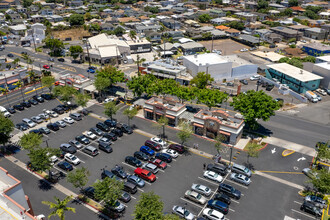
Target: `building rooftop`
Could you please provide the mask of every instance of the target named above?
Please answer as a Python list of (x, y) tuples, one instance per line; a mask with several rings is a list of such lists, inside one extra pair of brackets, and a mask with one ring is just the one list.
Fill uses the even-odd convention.
[(321, 60), (325, 62), (330, 62), (330, 55), (328, 55), (326, 56), (315, 57), (319, 60)]
[[(325, 62), (316, 64), (313, 65), (321, 67), (330, 71), (330, 65), (330, 61), (327, 61), (329, 62)], [(329, 76), (330, 74), (330, 73), (329, 71)]]
[(289, 34), (297, 34), (297, 31), (284, 27), (280, 26), (276, 27), (270, 28), (272, 30), (281, 32)]
[(244, 65), (258, 65), (253, 63), (247, 60), (240, 57), (236, 54), (234, 54), (232, 55), (222, 56), (223, 58), (229, 62), (232, 62), (232, 68), (238, 67)]
[(251, 43), (255, 44), (260, 42), (259, 38), (257, 38), (257, 37), (245, 34), (242, 34), (238, 37), (241, 39)]
[(184, 59), (186, 59), (191, 62), (195, 64), (196, 65), (200, 65), (204, 66), (208, 64), (209, 65), (223, 63), (228, 63), (228, 59), (227, 61), (223, 56), (221, 56), (215, 53), (204, 53), (206, 54), (202, 54), (194, 55), (184, 56)]
[(310, 81), (323, 79), (323, 77), (317, 75), (305, 70), (299, 68), (286, 63), (278, 63), (280, 64), (275, 64), (267, 65), (268, 68), (271, 68), (282, 73), (298, 80), (302, 82), (306, 82)]
[(325, 30), (320, 28), (315, 27), (313, 28), (309, 28), (305, 30), (308, 31), (318, 33), (325, 33)]
[(309, 44), (304, 44), (303, 47), (306, 47), (321, 51), (325, 51), (330, 50), (330, 46), (328, 45), (323, 44), (319, 43), (311, 43)]
[(167, 98), (163, 99), (164, 98), (153, 97), (145, 102), (145, 104), (154, 105), (155, 105), (157, 109), (157, 106), (162, 107), (168, 109), (166, 110), (176, 111), (176, 112), (185, 107), (185, 104), (183, 104), (171, 98)]
[(288, 28), (295, 29), (295, 30), (304, 29), (308, 29), (309, 27), (310, 26), (300, 25), (290, 25), (292, 26), (288, 26)]
[(272, 62), (277, 62), (282, 58), (286, 56), (284, 56), (274, 52), (268, 52), (266, 53), (262, 51), (255, 51), (250, 53), (258, 57), (260, 57), (264, 59), (270, 60)]
[(199, 118), (204, 120), (210, 118), (216, 119), (221, 124), (224, 126), (239, 128), (244, 121), (243, 119), (234, 118), (227, 113), (221, 110), (210, 111), (208, 110), (201, 110), (196, 114), (195, 113), (194, 118)]

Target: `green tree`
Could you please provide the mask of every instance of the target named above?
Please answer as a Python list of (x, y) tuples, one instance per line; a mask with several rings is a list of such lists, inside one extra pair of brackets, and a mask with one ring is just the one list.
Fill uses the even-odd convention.
[(128, 88), (132, 91), (135, 96), (140, 97), (143, 93), (147, 93), (148, 95), (152, 95), (154, 92), (152, 84), (157, 80), (155, 76), (151, 74), (146, 74), (148, 75), (135, 76), (129, 81), (127, 83)]
[(135, 207), (134, 215), (134, 219), (137, 220), (158, 220), (162, 219), (163, 215), (162, 210), (163, 212), (163, 203), (161, 200), (160, 196), (157, 195), (152, 192), (145, 192), (147, 193), (142, 193), (138, 202)]
[(129, 35), (131, 39), (135, 39), (137, 34), (136, 31), (132, 30), (130, 30)]
[(256, 143), (248, 143), (247, 147), (246, 145), (247, 160), (247, 164), (250, 164), (249, 159), (251, 157), (258, 158), (259, 156), (259, 145)]
[(91, 98), (89, 94), (85, 94), (77, 93), (75, 96), (75, 100), (78, 105), (83, 107), (84, 108), (86, 107), (88, 102)]
[(259, 0), (257, 3), (257, 8), (258, 10), (263, 9), (269, 8), (268, 7), (268, 1), (264, 0)]
[(84, 167), (80, 167), (82, 168), (78, 168), (71, 172), (67, 175), (67, 181), (72, 184), (75, 188), (79, 188), (81, 192), (82, 191), (84, 186), (87, 184), (88, 180), (88, 179), (90, 175), (89, 170)]
[(19, 64), (20, 60), (19, 58), (15, 58), (13, 62), (12, 63), (16, 65), (17, 64)]
[(35, 147), (30, 149), (27, 155), (29, 156), (30, 161), (33, 168), (39, 171), (46, 171), (51, 169), (52, 168), (52, 164), (51, 157), (60, 153), (59, 149), (49, 148), (50, 147), (43, 148), (39, 146), (37, 146)]
[(97, 73), (96, 78), (102, 77), (103, 78), (108, 78), (110, 81), (110, 87), (114, 84), (118, 82), (122, 82), (125, 80), (124, 73), (120, 70), (115, 67), (110, 65), (107, 65), (102, 68), (103, 69), (97, 70)]
[(197, 74), (190, 82), (191, 85), (195, 85), (197, 88), (202, 89), (206, 88), (206, 86), (210, 84), (210, 83), (214, 81), (214, 79), (211, 75), (204, 72), (198, 72)]
[(179, 125), (179, 127), (180, 131), (176, 134), (179, 139), (180, 139), (181, 143), (181, 145), (185, 145), (183, 144), (190, 138), (193, 133), (193, 129), (191, 125), (187, 122), (181, 122)]
[(121, 36), (125, 33), (125, 29), (123, 29), (123, 28), (119, 26), (117, 27), (113, 30), (113, 34), (117, 36)]
[(283, 11), (283, 15), (285, 16), (289, 16), (290, 18), (293, 14), (293, 10), (291, 8), (287, 8)]
[(24, 149), (30, 152), (31, 151), (35, 149), (40, 146), (42, 142), (42, 138), (41, 135), (34, 133), (25, 133), (20, 139), (20, 144), (22, 147)]
[(93, 17), (90, 12), (86, 12), (88, 13), (85, 13), (84, 18), (85, 20), (90, 21)]
[(312, 56), (307, 56), (303, 58), (303, 62), (308, 62), (315, 63), (316, 62), (316, 58)]
[(52, 89), (55, 82), (55, 78), (52, 76), (43, 76), (41, 80), (42, 84), (48, 88), (50, 93), (52, 92)]
[(106, 91), (106, 90), (111, 84), (111, 82), (109, 78), (101, 77), (96, 77), (94, 80), (94, 85), (96, 89), (99, 93), (102, 98), (103, 96), (104, 91)]
[(329, 194), (330, 192), (330, 173), (327, 169), (323, 168), (323, 169), (314, 172), (318, 173), (317, 174), (316, 177), (312, 177), (310, 181), (307, 182), (311, 182), (316, 189), (321, 193), (325, 194)]
[(83, 53), (83, 50), (81, 46), (79, 45), (72, 45), (74, 46), (70, 46), (69, 50), (71, 54), (71, 55), (73, 58), (74, 59), (78, 58), (81, 53)]
[(93, 23), (89, 25), (88, 30), (90, 32), (100, 32), (101, 28), (101, 26), (97, 23)]
[(56, 202), (57, 203), (55, 203), (48, 201), (42, 201), (43, 204), (48, 205), (50, 209), (54, 209), (53, 210), (48, 217), (49, 218), (52, 216), (57, 216), (61, 219), (59, 220), (64, 220), (65, 218), (65, 212), (70, 211), (74, 213), (76, 212), (75, 209), (76, 208), (68, 207), (68, 203), (72, 200), (72, 196), (68, 196), (63, 200), (58, 199), (60, 198), (54, 197), (54, 198)]
[(212, 109), (210, 108), (217, 106), (215, 105), (219, 104), (223, 103), (223, 101), (227, 100), (228, 95), (225, 93), (218, 90), (210, 89), (200, 89), (197, 95), (198, 101), (200, 103), (202, 103), (209, 107), (210, 111)]
[(217, 135), (215, 139), (214, 146), (216, 149), (219, 155), (221, 153), (222, 145), (222, 144), (225, 140), (226, 139), (225, 136), (224, 137), (221, 133), (220, 135)]
[(153, 125), (157, 127), (157, 128), (161, 128), (162, 130), (162, 132), (161, 137), (163, 138), (167, 137), (165, 135), (165, 128), (168, 124), (169, 121), (167, 117), (163, 116), (162, 116), (156, 121), (157, 123)]
[(298, 0), (290, 0), (288, 1), (289, 7), (298, 6)]
[(229, 27), (242, 31), (245, 27), (244, 28), (244, 23), (239, 21), (231, 21), (228, 25)]
[(99, 200), (103, 200), (107, 205), (112, 206), (116, 203), (117, 199), (121, 196), (123, 187), (124, 187), (124, 183), (114, 178), (112, 178), (107, 177), (103, 180), (97, 180), (93, 185), (93, 186), (95, 190), (95, 198)]
[(33, 1), (34, 0), (23, 0), (23, 7), (26, 8), (30, 7), (32, 5)]
[(328, 147), (329, 145), (329, 143), (324, 143), (326, 144), (321, 144), (318, 146), (317, 155), (315, 161), (319, 161), (321, 159), (330, 159), (330, 148)]
[(146, 61), (146, 59), (144, 58), (141, 59), (139, 55), (137, 55), (137, 60), (135, 62), (137, 65), (138, 71), (138, 75), (141, 75), (140, 70), (139, 68), (142, 63)]
[(104, 112), (105, 115), (112, 119), (113, 117), (113, 115), (115, 115), (119, 109), (119, 107), (115, 104), (117, 103), (113, 101), (111, 102), (105, 103), (104, 106), (105, 111)]
[(63, 40), (62, 42), (61, 40), (48, 37), (44, 40), (46, 48), (50, 49), (51, 50), (50, 55), (53, 56), (61, 56), (62, 52), (62, 49), (66, 48), (64, 46)]
[(275, 115), (275, 111), (279, 109), (279, 105), (273, 98), (262, 91), (249, 90), (246, 94), (242, 93), (232, 99), (234, 101), (229, 104), (234, 107), (234, 109), (240, 112), (244, 117), (246, 122), (251, 129), (257, 129), (259, 125), (256, 119), (261, 119), (265, 121), (269, 120), (271, 116)]
[(196, 90), (195, 88), (188, 86), (177, 86), (175, 90), (175, 94), (182, 104), (183, 103), (186, 101), (188, 101), (193, 100), (196, 96), (195, 92)]
[(179, 220), (182, 219), (178, 216), (173, 214), (166, 214), (165, 216), (164, 214), (163, 220)]
[(71, 26), (80, 26), (84, 24), (84, 16), (80, 14), (72, 14), (69, 19), (70, 25)]
[(203, 14), (199, 16), (198, 19), (201, 23), (207, 23), (213, 18), (208, 14)]
[(61, 100), (67, 102), (71, 101), (76, 94), (77, 94), (77, 90), (72, 86), (64, 85), (66, 86), (59, 86), (55, 87), (53, 91), (55, 96), (58, 97), (60, 97)]
[(281, 57), (283, 58), (280, 58), (279, 62), (282, 63), (288, 63), (290, 59), (291, 58), (285, 57)]
[(311, 10), (306, 10), (303, 15), (309, 18), (314, 20), (319, 18), (319, 15), (313, 11)]
[(14, 130), (14, 126), (13, 121), (8, 118), (6, 118), (1, 112), (0, 114), (0, 145), (5, 145), (10, 139), (10, 135), (13, 131)]
[(24, 95), (22, 89), (21, 89), (23, 85), (22, 81), (20, 80), (13, 84), (14, 85), (18, 87), (16, 88), (20, 89), (21, 95), (24, 102), (25, 100)]
[(137, 108), (133, 107), (133, 108), (128, 107), (130, 108), (126, 108), (123, 112), (123, 114), (127, 116), (128, 120), (128, 124), (130, 127), (130, 121), (136, 116), (138, 112)]
[(291, 58), (288, 62), (288, 64), (295, 66), (302, 69), (303, 67), (302, 60), (301, 62), (300, 58), (296, 58), (295, 57)]
[(10, 101), (9, 103), (8, 96), (7, 97), (9, 90), (6, 84), (5, 88), (1, 87), (0, 88), (0, 92), (6, 96), (6, 99), (9, 106), (11, 106)]

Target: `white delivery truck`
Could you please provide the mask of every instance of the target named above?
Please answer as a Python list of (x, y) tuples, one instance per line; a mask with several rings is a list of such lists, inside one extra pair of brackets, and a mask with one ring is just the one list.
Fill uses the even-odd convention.
[(317, 95), (311, 91), (306, 91), (305, 95), (308, 100), (314, 103), (316, 103), (318, 100)]
[(0, 112), (2, 112), (3, 113), (5, 117), (10, 117), (11, 114), (7, 111), (7, 109), (2, 106), (0, 106)]

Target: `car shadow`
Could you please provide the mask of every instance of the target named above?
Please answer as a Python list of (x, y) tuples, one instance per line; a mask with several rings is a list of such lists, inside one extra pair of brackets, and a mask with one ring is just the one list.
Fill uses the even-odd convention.
[(42, 179), (38, 181), (38, 185), (39, 189), (43, 190), (44, 191), (48, 191), (52, 189), (53, 187), (51, 183), (45, 180)]

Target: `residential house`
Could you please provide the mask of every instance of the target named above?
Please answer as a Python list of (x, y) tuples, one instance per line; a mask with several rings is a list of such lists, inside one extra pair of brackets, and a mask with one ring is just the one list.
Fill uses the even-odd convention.
[(112, 31), (116, 28), (115, 27), (113, 24), (109, 23), (103, 23), (100, 25), (102, 30), (107, 31)]
[(281, 11), (285, 9), (287, 7), (281, 4), (274, 3), (270, 3), (269, 6), (270, 7), (274, 8)]
[(0, 2), (0, 9), (3, 9), (1, 10), (6, 9), (8, 9), (12, 6), (8, 3), (2, 2)]
[(304, 36), (317, 40), (322, 40), (328, 37), (327, 35), (328, 33), (324, 29), (318, 28), (308, 28), (310, 29), (306, 29), (305, 32)]
[(259, 30), (255, 30), (253, 33), (255, 36), (255, 34), (259, 35), (262, 40), (266, 41), (266, 35), (270, 34), (271, 32), (272, 34), (272, 31), (268, 29), (257, 29)]
[(265, 41), (266, 41), (273, 44), (276, 43), (278, 43), (282, 41), (282, 36), (278, 34), (274, 33), (271, 32), (271, 33), (265, 35)]
[(30, 42), (28, 43), (33, 43), (33, 40), (35, 44), (41, 44), (42, 42), (45, 38), (45, 32), (46, 28), (43, 24), (39, 23), (34, 23), (36, 24), (32, 24), (30, 29), (27, 30), (27, 34), (24, 39), (24, 40)]
[(330, 54), (330, 46), (325, 44), (317, 43), (310, 43), (308, 44), (304, 44), (302, 50), (309, 55), (313, 56), (317, 56), (326, 55)]
[(234, 14), (236, 15), (240, 18), (245, 18), (240, 20), (244, 21), (242, 22), (245, 23), (256, 22), (257, 18), (257, 15), (251, 13), (245, 12), (239, 12)]
[(168, 31), (164, 33), (167, 33), (170, 38), (171, 36), (173, 40), (177, 40), (184, 37), (184, 35), (182, 31)]
[(146, 37), (151, 41), (149, 42), (156, 43), (160, 43), (161, 41), (161, 35), (162, 37), (161, 33), (154, 31), (145, 31), (144, 33)]
[(44, 21), (45, 17), (45, 16), (37, 14), (31, 16), (31, 21), (34, 23), (39, 23)]
[(261, 13), (257, 12), (250, 12), (253, 14), (257, 16), (257, 20), (262, 21), (266, 20), (266, 19), (268, 16), (268, 14)]
[(19, 13), (26, 13), (27, 12), (27, 8), (21, 7), (23, 6), (19, 5), (16, 7), (16, 11)]
[(326, 20), (330, 20), (330, 11), (326, 12), (320, 12), (319, 14), (321, 18), (322, 19)]
[(244, 34), (242, 34), (236, 39), (240, 42), (247, 45), (252, 47), (260, 44), (261, 40), (261, 39), (250, 35)]
[(22, 24), (17, 24), (19, 25), (9, 26), (9, 28), (10, 32), (16, 35), (19, 35), (24, 36), (25, 34), (25, 32), (27, 29), (26, 25)]
[(128, 45), (129, 45), (130, 49), (130, 53), (132, 54), (141, 53), (146, 53), (151, 51), (151, 48), (152, 46), (150, 42), (144, 38), (135, 37), (137, 38), (133, 39), (129, 37), (129, 36), (125, 34), (123, 37)]
[(253, 1), (245, 1), (244, 4), (244, 8), (246, 9), (250, 9), (254, 10), (258, 8), (258, 6), (257, 2)]
[(49, 8), (45, 8), (45, 9), (40, 10), (40, 14), (44, 16), (47, 16), (54, 15), (53, 9)]
[(69, 1), (69, 6), (75, 8), (83, 6), (83, 1), (81, 0), (71, 0), (73, 1)]
[(180, 44), (179, 48), (181, 49), (184, 54), (193, 54), (198, 52), (202, 52), (205, 48), (202, 44), (195, 42), (188, 42), (186, 43)]
[(158, 32), (160, 30), (161, 26), (157, 24), (149, 24), (139, 23), (139, 25), (135, 26), (135, 29), (137, 33), (145, 33), (147, 31), (151, 31)]
[(222, 25), (218, 25), (220, 26), (216, 26), (215, 28), (221, 31), (224, 31), (230, 29), (230, 27)]
[(305, 12), (306, 10), (299, 6), (294, 6), (289, 8), (293, 11), (293, 14), (297, 14), (295, 15), (300, 14), (301, 14)]
[(181, 23), (175, 20), (171, 19), (163, 19), (165, 20), (161, 20), (162, 24), (166, 27), (170, 29), (172, 29), (176, 30), (181, 28)]
[(270, 28), (270, 30), (271, 30), (275, 33), (280, 35), (284, 38), (282, 39), (288, 40), (292, 38), (296, 38), (297, 40), (301, 40), (300, 39), (303, 35), (303, 33), (299, 32), (296, 31), (285, 27), (279, 26), (277, 27)]
[(62, 16), (58, 15), (50, 15), (52, 16), (48, 16), (45, 18), (51, 22), (56, 22), (54, 23), (59, 22), (60, 22), (64, 20), (64, 18)]
[(287, 27), (296, 31), (298, 31), (304, 33), (305, 33), (305, 30), (311, 27), (303, 25), (302, 25), (292, 25)]
[[(158, 46), (160, 50), (161, 56), (171, 55), (176, 54), (178, 50), (172, 43), (166, 42), (162, 44), (161, 44)], [(167, 53), (170, 52), (172, 53)]]
[(308, 26), (311, 27), (320, 27), (325, 24), (325, 21), (323, 20), (308, 20)]
[(214, 18), (213, 20), (212, 18), (210, 22), (213, 24), (217, 25), (221, 25), (227, 23), (227, 21), (221, 18)]
[(245, 29), (241, 32), (248, 34), (251, 34), (258, 29), (261, 28), (262, 24), (260, 22), (256, 22), (254, 23), (250, 23), (245, 25)]
[(214, 17), (219, 18), (224, 17), (226, 16), (226, 12), (225, 12), (221, 10), (215, 9), (211, 9), (210, 11), (209, 9), (209, 14)]
[(233, 29), (230, 29), (224, 30), (226, 34), (227, 34), (232, 37), (236, 37), (240, 35), (241, 32), (238, 30), (231, 28)]
[(322, 56), (316, 58), (316, 64), (314, 64), (312, 72), (315, 74), (320, 76), (324, 78), (320, 81), (320, 86), (324, 87), (322, 88), (330, 89), (330, 56)]

